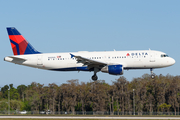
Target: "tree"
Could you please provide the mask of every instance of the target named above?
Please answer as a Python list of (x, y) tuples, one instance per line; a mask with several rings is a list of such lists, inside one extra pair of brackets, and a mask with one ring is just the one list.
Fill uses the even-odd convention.
[(176, 116), (176, 111), (177, 109), (175, 108), (179, 107), (177, 96), (178, 94), (177, 95), (178, 91), (178, 81), (177, 80), (179, 79), (173, 79), (171, 83), (170, 81), (170, 83), (167, 95), (169, 96), (167, 102), (168, 100), (168, 102), (174, 110)]
[(119, 111), (122, 111), (124, 115), (124, 113), (126, 108), (126, 103), (125, 101), (130, 99), (127, 98), (127, 94), (130, 92), (127, 91), (128, 89), (127, 90), (129, 82), (127, 81), (125, 77), (121, 76), (123, 77), (120, 77), (119, 80), (118, 78), (116, 82), (113, 82), (115, 89), (116, 98), (115, 96), (116, 102), (116, 112), (117, 110), (119, 115)]
[(48, 86), (49, 90), (48, 88), (48, 93), (47, 93), (49, 97), (48, 101), (49, 99), (49, 106), (50, 110), (54, 111), (53, 112), (53, 114), (56, 110), (56, 100), (55, 102), (57, 94), (57, 90), (58, 86), (57, 85), (53, 83), (54, 84), (49, 84)]
[(0, 111), (4, 111), (8, 110), (8, 101), (4, 99), (5, 100), (1, 100), (0, 103)]
[(86, 111), (88, 111), (89, 101), (90, 93), (91, 85), (88, 83), (86, 84), (83, 82), (77, 86), (78, 98), (80, 100), (77, 100), (81, 103), (81, 107), (80, 105), (81, 108), (78, 109), (81, 111), (83, 111), (83, 115), (85, 110)]
[(5, 86), (1, 88), (2, 95), (2, 99), (3, 98), (7, 99), (8, 97), (8, 91), (9, 87), (10, 86), (6, 85)]
[(107, 92), (108, 88), (108, 84), (104, 83), (104, 81), (98, 81), (94, 82), (90, 85), (92, 85), (91, 89), (91, 93), (90, 96), (93, 111), (106, 111), (107, 106), (105, 105), (107, 105), (109, 101), (108, 100), (108, 95), (107, 97), (108, 90)]
[(20, 101), (16, 100), (11, 100), (10, 103), (11, 110), (23, 110), (24, 106), (24, 103)]
[(13, 84), (7, 85), (1, 88), (0, 95), (0, 110), (7, 110), (8, 89), (10, 88), (11, 110), (21, 109), (36, 111), (43, 111), (47, 110), (56, 111), (70, 111), (74, 114), (75, 111), (97, 111), (109, 111), (113, 115), (115, 111), (124, 114), (125, 112), (129, 112), (129, 114), (132, 114), (133, 108), (133, 89), (135, 89), (135, 110), (140, 114), (145, 111), (153, 112), (156, 111), (170, 111), (175, 113), (179, 112), (180, 100), (180, 76), (176, 76), (166, 75), (167, 76), (160, 75), (155, 77), (155, 79), (151, 79), (150, 75), (145, 74), (141, 76), (143, 77), (135, 78), (131, 81), (127, 81), (125, 77), (122, 76), (118, 79), (112, 82), (112, 84), (107, 84), (104, 80), (100, 80), (93, 82), (82, 82), (79, 84), (78, 80), (68, 80), (66, 84), (59, 85), (59, 86), (54, 83), (45, 86), (42, 84), (34, 82), (27, 86), (23, 85), (19, 85), (16, 90), (13, 86)]
[(12, 86), (10, 89), (10, 99), (14, 100), (18, 100), (19, 98), (19, 94), (17, 90), (17, 89)]
[(26, 91), (25, 90), (26, 100), (30, 102), (29, 103), (31, 106), (31, 110), (39, 111), (41, 107), (42, 103), (42, 99), (43, 87), (44, 85), (38, 83), (32, 82), (30, 86), (29, 85)]
[(160, 108), (162, 112), (165, 112), (166, 109), (168, 111), (171, 106), (172, 105), (166, 105), (168, 104), (164, 103), (158, 106), (160, 107), (157, 108)]
[(18, 94), (19, 92), (20, 100), (21, 98), (24, 103), (24, 97), (25, 99), (24, 93), (25, 95), (25, 91), (27, 88), (27, 86), (23, 85), (19, 85), (17, 88)]

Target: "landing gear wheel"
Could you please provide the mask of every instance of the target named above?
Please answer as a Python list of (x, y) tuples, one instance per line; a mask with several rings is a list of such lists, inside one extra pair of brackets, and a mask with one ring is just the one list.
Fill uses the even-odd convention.
[(155, 74), (151, 74), (151, 78), (154, 79), (155, 78)]
[(92, 78), (92, 80), (96, 81), (98, 79), (97, 75), (93, 75)]
[(153, 68), (150, 68), (151, 74), (151, 78), (154, 79), (155, 78), (155, 74), (153, 72)]
[(98, 71), (99, 73), (99, 69), (95, 67), (94, 68), (94, 75), (92, 76), (92, 80), (96, 81), (98, 78), (96, 74)]

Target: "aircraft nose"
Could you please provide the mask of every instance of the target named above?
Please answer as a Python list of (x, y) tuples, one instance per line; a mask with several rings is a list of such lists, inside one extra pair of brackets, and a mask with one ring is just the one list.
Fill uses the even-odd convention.
[(175, 64), (175, 61), (172, 57), (170, 61), (169, 61), (171, 65)]

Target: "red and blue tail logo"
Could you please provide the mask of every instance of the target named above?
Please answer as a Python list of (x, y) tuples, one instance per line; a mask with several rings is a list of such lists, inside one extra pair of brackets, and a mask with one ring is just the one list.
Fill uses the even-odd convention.
[(11, 27), (7, 28), (7, 29), (10, 41), (14, 55), (18, 55), (31, 54), (38, 54), (41, 52), (39, 52), (33, 48), (31, 44), (29, 43), (28, 42), (19, 32), (16, 28), (12, 27)]

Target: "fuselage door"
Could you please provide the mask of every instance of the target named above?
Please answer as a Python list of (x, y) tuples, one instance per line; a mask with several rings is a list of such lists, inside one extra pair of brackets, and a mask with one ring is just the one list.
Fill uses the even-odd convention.
[(43, 65), (42, 59), (42, 55), (38, 55), (37, 58), (37, 65)]
[(150, 52), (150, 62), (155, 62), (155, 53), (154, 52)]

